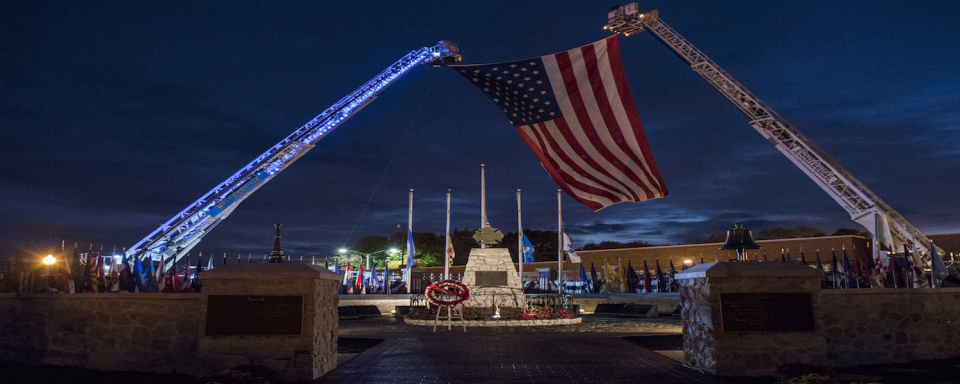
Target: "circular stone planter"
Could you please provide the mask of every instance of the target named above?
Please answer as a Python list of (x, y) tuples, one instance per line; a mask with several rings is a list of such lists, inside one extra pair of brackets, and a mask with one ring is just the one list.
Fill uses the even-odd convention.
[[(510, 319), (502, 320), (473, 320), (455, 321), (451, 323), (455, 327), (459, 326), (476, 327), (514, 327), (537, 326), (548, 326), (563, 325), (578, 324), (582, 322), (582, 316), (569, 319), (548, 319), (526, 320), (514, 320)], [(435, 323), (439, 325), (447, 325), (443, 318), (438, 324), (433, 320), (421, 320), (404, 317), (404, 324), (427, 326), (433, 326)]]

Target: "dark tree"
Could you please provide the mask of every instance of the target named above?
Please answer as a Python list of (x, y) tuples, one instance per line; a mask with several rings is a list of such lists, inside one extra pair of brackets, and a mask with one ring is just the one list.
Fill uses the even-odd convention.
[(872, 233), (865, 231), (860, 231), (856, 229), (850, 228), (839, 228), (830, 235), (833, 236), (838, 236), (851, 235), (862, 236), (872, 238)]
[(582, 248), (584, 250), (592, 250), (615, 249), (632, 248), (649, 247), (653, 245), (643, 241), (636, 241), (624, 243), (619, 242), (615, 241), (603, 241), (599, 243), (589, 243), (585, 244)]
[(826, 235), (822, 230), (807, 226), (799, 225), (794, 228), (794, 232), (796, 233), (797, 237), (805, 238), (814, 237), (822, 237)]
[(768, 229), (762, 230), (757, 234), (757, 239), (762, 239), (766, 240), (773, 239), (779, 239), (794, 238), (798, 237), (794, 230), (777, 227), (777, 228)]
[(714, 243), (725, 242), (726, 240), (726, 233), (714, 233), (709, 236), (705, 242), (706, 243)]
[(386, 236), (367, 236), (362, 238), (361, 238), (354, 242), (350, 249), (362, 253), (372, 253), (387, 249), (392, 248)]
[(776, 227), (778, 228), (767, 229), (760, 231), (757, 235), (757, 239), (762, 239), (766, 240), (773, 239), (801, 238), (814, 237), (821, 237), (826, 235), (822, 230), (808, 226), (798, 225), (791, 229)]

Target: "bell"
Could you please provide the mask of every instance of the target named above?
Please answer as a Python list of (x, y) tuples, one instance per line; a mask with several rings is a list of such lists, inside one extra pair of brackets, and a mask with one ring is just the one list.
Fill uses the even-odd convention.
[(761, 247), (753, 240), (751, 231), (745, 229), (741, 223), (737, 223), (732, 231), (727, 231), (727, 238), (720, 250), (736, 250), (738, 255), (738, 261), (747, 261), (744, 249), (760, 249)]

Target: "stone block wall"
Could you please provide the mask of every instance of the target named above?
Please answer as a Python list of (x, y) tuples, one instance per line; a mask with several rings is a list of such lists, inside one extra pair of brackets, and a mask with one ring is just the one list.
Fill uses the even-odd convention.
[(960, 321), (956, 320), (960, 312), (960, 288), (942, 288), (938, 289), (873, 289), (823, 290), (821, 296), (821, 309), (828, 357), (834, 366), (846, 367), (867, 364), (900, 363), (926, 359), (941, 359), (960, 356)]
[(816, 324), (817, 332), (775, 332), (727, 333), (722, 331), (720, 293), (787, 292), (814, 292), (813, 309), (815, 314), (819, 310), (817, 296), (819, 289), (819, 280), (776, 277), (761, 278), (720, 277), (681, 280), (681, 313), (684, 339), (685, 363), (718, 375), (740, 376), (766, 375), (771, 374), (780, 366), (786, 364), (798, 364), (827, 365), (824, 353), (824, 340), (821, 333), (823, 325), (819, 319)]
[(208, 371), (206, 362), (197, 357), (200, 317), (200, 294), (137, 293), (99, 294), (86, 293), (82, 294), (0, 294), (0, 360), (36, 364), (66, 365), (92, 369), (201, 374)]
[(220, 371), (239, 365), (255, 365), (271, 369), (279, 373), (282, 381), (308, 381), (320, 376), (336, 367), (337, 336), (339, 317), (338, 313), (340, 278), (334, 273), (307, 264), (287, 263), (271, 264), (230, 264), (202, 273), (204, 285), (200, 306), (201, 319), (207, 317), (209, 296), (224, 295), (274, 296), (303, 296), (301, 331), (300, 335), (279, 335), (259, 336), (255, 335), (215, 336), (207, 335), (205, 322), (199, 325), (199, 351), (201, 357), (217, 362)]
[[(130, 293), (100, 294), (0, 294), (0, 361), (72, 366), (99, 370), (180, 373), (203, 377), (221, 374), (239, 365), (258, 365), (276, 370), (285, 381), (309, 381), (336, 367), (339, 289), (339, 275), (306, 265), (291, 264), (236, 264), (201, 273), (205, 286), (202, 294)], [(251, 336), (206, 336), (206, 321), (208, 298), (213, 295), (298, 296), (303, 298), (301, 332), (294, 336), (269, 335)], [(241, 324), (247, 319), (237, 318)]]

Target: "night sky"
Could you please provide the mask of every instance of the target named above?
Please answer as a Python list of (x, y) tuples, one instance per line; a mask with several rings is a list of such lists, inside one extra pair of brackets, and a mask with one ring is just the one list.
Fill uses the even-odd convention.
[[(131, 246), (244, 165), (410, 51), (445, 39), (458, 43), (465, 63), (502, 62), (555, 53), (605, 38), (606, 14), (615, 3), (573, 1), (527, 2), (275, 2), (263, 1), (67, 2), (30, 0), (0, 2), (0, 257), (44, 253), (64, 241), (109, 250)], [(813, 140), (914, 225), (927, 234), (960, 233), (960, 22), (960, 2), (929, 2), (729, 1), (644, 1), (641, 10), (659, 9), (662, 19)], [(556, 186), (493, 103), (451, 69), (423, 67), (411, 71), (322, 141), (308, 154), (245, 201), (191, 252), (263, 255), (272, 248), (274, 223), (283, 223), (283, 245), (289, 255), (325, 256), (365, 235), (389, 235), (407, 217), (407, 191), (414, 188), (414, 231), (444, 232), (444, 192), (453, 190), (452, 227), (477, 228), (480, 220), (480, 163), (487, 164), (488, 218), (504, 232), (516, 231), (515, 191), (522, 188), (525, 228), (556, 230)], [(653, 153), (671, 194), (664, 199), (615, 205), (595, 213), (564, 195), (564, 219), (571, 238), (582, 241), (613, 240), (673, 244), (702, 240), (742, 222), (752, 230), (809, 225), (830, 233), (839, 227), (860, 228), (840, 206), (747, 124), (747, 117), (647, 32), (620, 39), (624, 69)]]

